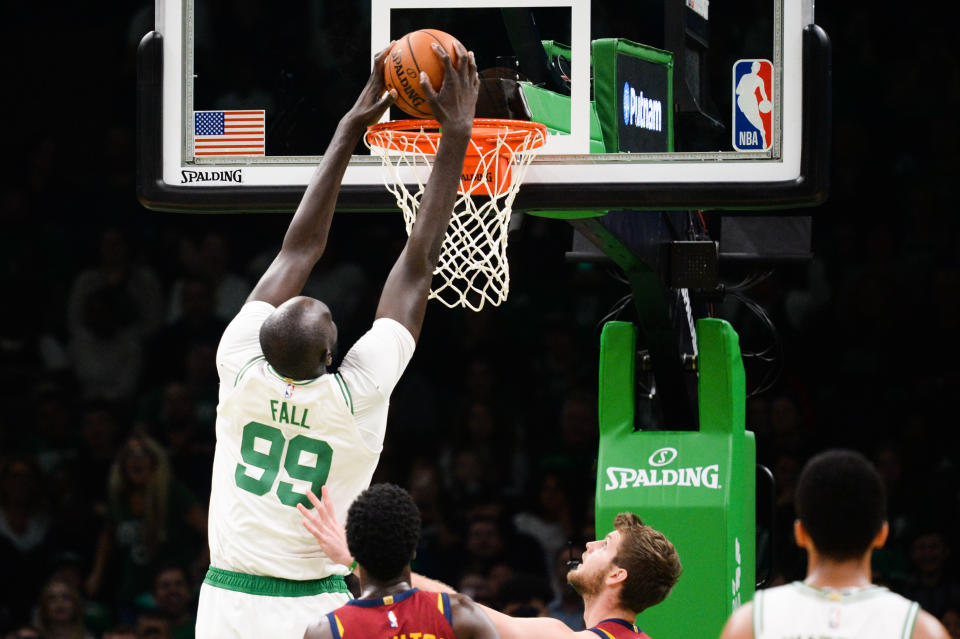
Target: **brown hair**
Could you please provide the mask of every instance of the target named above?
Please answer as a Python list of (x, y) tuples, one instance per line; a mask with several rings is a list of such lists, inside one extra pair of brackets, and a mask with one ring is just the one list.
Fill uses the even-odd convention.
[(614, 526), (621, 536), (620, 547), (612, 562), (617, 566), (626, 570), (628, 574), (620, 593), (620, 602), (623, 607), (638, 614), (644, 610), (661, 602), (666, 598), (679, 578), (682, 568), (677, 551), (671, 542), (660, 532), (644, 524), (639, 517), (631, 513), (620, 513), (615, 517)]
[(53, 624), (49, 616), (48, 601), (57, 585), (65, 588), (67, 597), (72, 601), (74, 608), (69, 630), (61, 628), (61, 636), (66, 636), (81, 639), (88, 634), (83, 623), (83, 603), (80, 593), (70, 582), (55, 577), (46, 583), (41, 593), (37, 610), (38, 629), (46, 636), (54, 629)]

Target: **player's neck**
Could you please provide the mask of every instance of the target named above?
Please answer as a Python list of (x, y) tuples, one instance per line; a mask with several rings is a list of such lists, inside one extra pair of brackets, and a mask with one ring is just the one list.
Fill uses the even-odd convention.
[(376, 599), (398, 594), (410, 590), (411, 586), (409, 578), (402, 577), (397, 579), (388, 581), (370, 580), (365, 580), (362, 586), (361, 599)]
[(595, 626), (602, 621), (608, 619), (622, 619), (630, 623), (634, 622), (636, 614), (623, 608), (619, 603), (619, 593), (606, 589), (594, 595), (588, 595), (584, 597), (584, 620), (587, 628)]
[(864, 556), (852, 560), (839, 561), (826, 558), (813, 551), (808, 551), (808, 565), (807, 576), (804, 582), (808, 585), (820, 588), (849, 588), (870, 586), (871, 582), (871, 553), (867, 552)]

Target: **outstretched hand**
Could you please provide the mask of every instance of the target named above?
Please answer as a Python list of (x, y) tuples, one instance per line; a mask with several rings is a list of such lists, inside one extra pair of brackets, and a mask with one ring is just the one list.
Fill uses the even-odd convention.
[(322, 501), (311, 490), (307, 489), (306, 495), (315, 508), (311, 511), (301, 504), (296, 505), (303, 518), (303, 525), (314, 537), (322, 550), (332, 561), (347, 566), (351, 564), (353, 560), (347, 545), (344, 528), (337, 520), (332, 502), (326, 484), (322, 488)]
[(473, 52), (468, 52), (458, 41), (453, 44), (459, 56), (455, 67), (446, 49), (435, 43), (431, 46), (443, 63), (445, 71), (443, 83), (439, 93), (434, 91), (425, 72), (421, 72), (420, 77), (421, 88), (427, 101), (431, 107), (435, 119), (445, 128), (457, 127), (469, 132), (472, 128), (479, 86), (479, 79)]
[(371, 125), (377, 122), (385, 111), (394, 103), (397, 97), (396, 90), (392, 89), (387, 92), (384, 77), (384, 66), (386, 58), (395, 43), (391, 42), (388, 46), (377, 53), (374, 58), (373, 68), (366, 84), (355, 104), (351, 109), (348, 115), (355, 117), (364, 127)]

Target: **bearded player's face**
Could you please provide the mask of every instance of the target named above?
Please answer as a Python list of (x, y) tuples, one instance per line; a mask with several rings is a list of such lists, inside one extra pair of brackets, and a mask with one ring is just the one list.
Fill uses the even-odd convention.
[(614, 558), (619, 548), (620, 540), (620, 533), (615, 530), (602, 539), (587, 543), (581, 564), (576, 568), (568, 573), (567, 578), (568, 583), (582, 596), (594, 595), (601, 590), (605, 579), (610, 570)]

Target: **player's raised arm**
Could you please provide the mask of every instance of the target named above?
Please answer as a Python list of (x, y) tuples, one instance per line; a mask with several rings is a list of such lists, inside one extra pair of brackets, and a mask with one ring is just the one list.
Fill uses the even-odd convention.
[(288, 228), (280, 251), (251, 293), (247, 301), (265, 301), (276, 306), (299, 294), (315, 264), (323, 254), (342, 179), (352, 153), (368, 125), (377, 121), (383, 113), (396, 99), (396, 91), (385, 92), (383, 65), (392, 44), (376, 54), (370, 77), (355, 104), (340, 121), (329, 145), (311, 179)]
[(443, 238), (452, 213), (466, 150), (470, 139), (479, 83), (474, 56), (457, 42), (458, 63), (454, 65), (446, 51), (436, 43), (432, 49), (443, 61), (445, 72), (440, 94), (434, 92), (425, 74), (421, 74), (420, 83), (425, 96), (442, 128), (442, 135), (432, 171), (425, 190), (417, 218), (403, 251), (391, 271), (384, 286), (376, 314), (377, 318), (391, 318), (405, 326), (416, 340), (419, 336), (424, 316), (431, 279), (439, 257)]

